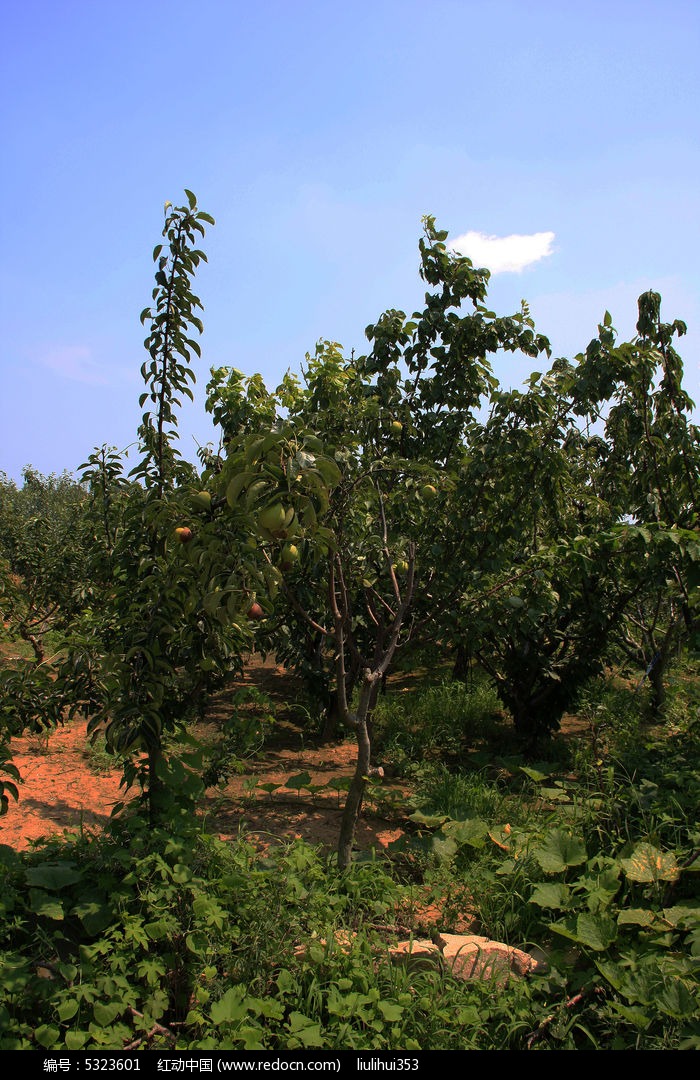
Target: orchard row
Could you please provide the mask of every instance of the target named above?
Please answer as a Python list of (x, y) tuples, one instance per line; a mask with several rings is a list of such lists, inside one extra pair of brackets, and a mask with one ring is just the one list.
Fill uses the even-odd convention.
[[(366, 329), (367, 354), (347, 356), (336, 342), (324, 341), (274, 390), (234, 369), (212, 369), (206, 399), (220, 443), (201, 452), (197, 466), (182, 460), (177, 448), (177, 409), (183, 395), (191, 396), (202, 325), (191, 281), (204, 254), (196, 245), (211, 221), (187, 191), (187, 206), (167, 208), (151, 306), (141, 314), (147, 331), (138, 462), (127, 474), (124, 457), (103, 446), (82, 467), (80, 483), (27, 473), (22, 490), (3, 482), (0, 576), (3, 618), (10, 633), (30, 643), (36, 659), (2, 671), (3, 737), (58, 722), (68, 713), (83, 712), (127, 762), (125, 780), (142, 783), (152, 819), (187, 810), (197, 779), (165, 748), (251, 647), (268, 650), (303, 676), (327, 722), (354, 730), (359, 752), (339, 840), (339, 864), (347, 865), (371, 759), (371, 718), (380, 685), (396, 660), (430, 641), (462, 677), (475, 665), (489, 674), (522, 739), (531, 743), (552, 733), (584, 683), (622, 656), (652, 683), (652, 708), (663, 711), (665, 665), (679, 644), (698, 644), (700, 442), (676, 345), (686, 326), (662, 321), (658, 294), (642, 295), (635, 339), (619, 343), (608, 312), (586, 350), (572, 360), (551, 360), (548, 340), (537, 332), (525, 302), (517, 313), (500, 317), (486, 306), (489, 273), (450, 251), (431, 217), (424, 220), (419, 271), (427, 287), (424, 307), (410, 316), (392, 308)], [(501, 350), (527, 354), (538, 367), (519, 391), (501, 388), (490, 363)], [(16, 790), (6, 747), (3, 807)], [(49, 665), (45, 651), (47, 632), (60, 635), (60, 649)]]

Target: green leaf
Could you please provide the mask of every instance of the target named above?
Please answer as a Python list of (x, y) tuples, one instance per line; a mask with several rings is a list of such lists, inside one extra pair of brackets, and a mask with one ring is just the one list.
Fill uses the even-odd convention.
[(651, 1025), (651, 1017), (642, 1009), (628, 1006), (616, 1001), (611, 1001), (610, 1005), (617, 1014), (630, 1023), (641, 1030), (645, 1030)]
[(479, 849), (485, 846), (485, 841), (488, 831), (488, 824), (480, 819), (472, 818), (459, 820), (450, 820), (445, 823), (442, 830), (445, 835), (451, 837), (459, 844)]
[(45, 1024), (36, 1028), (34, 1032), (34, 1037), (39, 1044), (48, 1049), (56, 1045), (60, 1037), (60, 1029), (54, 1025)]
[(186, 935), (185, 941), (188, 951), (196, 955), (206, 956), (209, 943), (209, 937), (202, 931), (195, 931)]
[(605, 951), (617, 939), (617, 926), (613, 919), (605, 915), (586, 913), (581, 913), (574, 922), (573, 918), (551, 924), (550, 929), (563, 936), (595, 951)]
[(279, 789), (283, 785), (279, 784), (270, 782), (271, 783), (258, 783), (257, 788), (264, 791), (270, 796), (274, 791)]
[(676, 1019), (682, 1019), (697, 1015), (695, 1000), (688, 990), (684, 983), (679, 980), (667, 981), (662, 992), (655, 995), (655, 1001), (660, 1011)]
[(686, 929), (692, 929), (700, 927), (700, 908), (691, 901), (682, 901), (670, 908), (664, 909), (663, 916), (672, 926)]
[(335, 487), (339, 482), (341, 478), (341, 473), (339, 468), (335, 462), (328, 458), (319, 456), (316, 460), (316, 469), (321, 476), (324, 482), (330, 487)]
[(618, 925), (634, 925), (646, 927), (652, 926), (656, 921), (656, 916), (654, 912), (646, 909), (633, 908), (620, 911), (617, 917)]
[(47, 863), (34, 867), (29, 868), (26, 872), (26, 880), (29, 885), (49, 890), (56, 891), (80, 881), (83, 876), (82, 871), (78, 870), (72, 862), (59, 862), (55, 863)]
[(227, 487), (226, 498), (229, 505), (232, 509), (236, 507), (241, 493), (254, 478), (257, 474), (252, 471), (240, 472), (232, 479)]
[(664, 853), (654, 846), (647, 843), (638, 844), (630, 857), (620, 861), (626, 876), (629, 880), (641, 883), (653, 883), (659, 881), (675, 881), (681, 875), (675, 856), (668, 852)]
[(539, 783), (547, 778), (547, 774), (540, 772), (533, 768), (525, 766), (520, 766), (519, 771), (526, 775), (529, 778), (534, 781)]
[(568, 886), (562, 883), (539, 883), (534, 886), (533, 892), (530, 898), (530, 902), (546, 909), (562, 909), (567, 907), (570, 893)]
[(431, 845), (431, 849), (434, 855), (442, 862), (448, 862), (452, 861), (457, 853), (459, 847), (456, 841), (450, 837), (445, 837), (438, 834), (432, 837)]
[(75, 1000), (68, 1000), (61, 1003), (58, 1007), (57, 1011), (59, 1019), (64, 1023), (71, 1019), (75, 1016), (79, 1009), (79, 1002)]
[(311, 783), (311, 775), (307, 772), (302, 772), (302, 773), (291, 776), (284, 783), (284, 787), (298, 792), (303, 788), (308, 787)]
[(244, 1000), (246, 993), (245, 987), (239, 986), (233, 986), (228, 989), (219, 1001), (212, 1004), (210, 1012), (212, 1023), (218, 1026), (224, 1023), (233, 1022), (241, 1019), (247, 1014), (247, 1008)]
[(325, 1044), (321, 1034), (321, 1025), (308, 1017), (298, 1012), (292, 1012), (289, 1018), (288, 1027), (291, 1033), (298, 1039), (302, 1046), (308, 1047), (311, 1046), (321, 1047)]
[(96, 1002), (93, 1007), (93, 1012), (95, 1023), (100, 1027), (108, 1027), (113, 1021), (123, 1010), (123, 1005), (118, 1002), (110, 1002), (106, 1003)]
[(96, 936), (106, 929), (112, 921), (113, 915), (112, 910), (108, 905), (93, 901), (76, 905), (70, 913), (78, 917), (89, 936)]
[(383, 1001), (379, 1001), (378, 1007), (385, 1021), (390, 1022), (398, 1022), (401, 1018), (404, 1012), (404, 1007), (400, 1005)]
[(40, 890), (30, 889), (29, 894), (30, 909), (37, 915), (43, 917), (59, 921), (64, 919), (65, 914), (61, 902), (56, 898)]
[(163, 919), (155, 920), (145, 924), (143, 928), (149, 939), (154, 940), (161, 940), (167, 937), (171, 928), (169, 923)]
[(260, 1027), (242, 1026), (236, 1030), (235, 1035), (236, 1042), (242, 1044), (242, 1050), (257, 1050), (264, 1049), (264, 1032)]
[(580, 865), (586, 861), (587, 855), (583, 841), (561, 830), (557, 829), (550, 832), (541, 846), (535, 849), (534, 855), (542, 870), (546, 873), (563, 873), (568, 867)]
[(196, 197), (193, 192), (188, 189), (184, 189), (186, 195), (188, 199), (189, 205), (190, 210), (193, 210), (196, 206)]
[(89, 1033), (84, 1031), (75, 1030), (66, 1032), (65, 1037), (65, 1042), (67, 1050), (79, 1050), (84, 1046), (89, 1037)]
[(428, 828), (437, 828), (445, 823), (449, 821), (449, 816), (444, 814), (427, 814), (420, 810), (415, 810), (407, 819)]

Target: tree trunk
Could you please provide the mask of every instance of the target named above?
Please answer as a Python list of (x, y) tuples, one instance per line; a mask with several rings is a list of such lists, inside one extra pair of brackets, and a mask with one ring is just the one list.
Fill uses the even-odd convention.
[(667, 657), (659, 652), (655, 661), (652, 665), (648, 675), (651, 687), (650, 709), (653, 717), (658, 718), (663, 712), (666, 700), (665, 674), (666, 662)]
[[(331, 741), (339, 736), (341, 730), (342, 712), (337, 686), (328, 692), (326, 708), (324, 713), (321, 737), (322, 742)], [(359, 672), (358, 663), (354, 661), (348, 669), (345, 675), (345, 700), (349, 700), (352, 696)], [(370, 704), (370, 711), (373, 706)]]
[(468, 651), (461, 642), (456, 649), (452, 675), (453, 680), (462, 682), (466, 684), (470, 682), (471, 671), (470, 666), (470, 656)]
[(323, 716), (323, 720), (320, 738), (323, 743), (332, 741), (337, 738), (340, 728), (341, 712), (338, 700), (337, 690), (334, 689), (329, 692), (326, 705)]
[(367, 673), (364, 678), (355, 722), (356, 737), (358, 749), (357, 763), (343, 811), (338, 847), (338, 864), (341, 869), (347, 869), (351, 861), (353, 844), (357, 822), (360, 814), (366, 782), (370, 767), (371, 741), (368, 725), (372, 699), (376, 701), (377, 683), (377, 675)]

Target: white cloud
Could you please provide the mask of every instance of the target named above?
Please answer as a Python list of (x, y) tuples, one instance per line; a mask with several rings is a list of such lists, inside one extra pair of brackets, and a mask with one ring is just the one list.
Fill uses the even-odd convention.
[(475, 231), (471, 231), (463, 235), (457, 237), (449, 243), (449, 247), (457, 252), (470, 258), (476, 266), (488, 268), (494, 274), (509, 272), (519, 273), (526, 267), (551, 254), (555, 234), (551, 232), (543, 232), (527, 235), (514, 234), (504, 237), (491, 236)]
[(109, 380), (94, 359), (90, 348), (83, 346), (61, 346), (49, 348), (41, 353), (40, 358), (42, 365), (66, 378), (83, 383), (95, 385), (107, 385)]

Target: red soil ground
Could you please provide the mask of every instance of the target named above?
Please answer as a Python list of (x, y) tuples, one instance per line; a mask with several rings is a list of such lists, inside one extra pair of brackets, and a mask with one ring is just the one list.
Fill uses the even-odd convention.
[[(245, 775), (231, 777), (223, 787), (209, 789), (201, 808), (209, 829), (223, 839), (231, 838), (243, 831), (262, 844), (297, 837), (332, 848), (337, 841), (341, 811), (337, 794), (331, 791), (310, 796), (281, 788), (270, 796), (261, 790), (254, 794), (246, 789), (252, 780), (283, 785), (286, 778), (307, 771), (314, 785), (323, 786), (333, 779), (352, 775), (356, 753), (354, 741), (321, 745), (304, 745), (303, 731), (286, 723), (262, 756), (250, 761)], [(22, 778), (18, 803), (11, 800), (8, 813), (0, 819), (0, 842), (21, 851), (41, 839), (66, 832), (99, 831), (107, 822), (115, 804), (125, 797), (120, 785), (121, 770), (110, 767), (109, 758), (90, 749), (85, 722), (75, 721), (52, 733), (46, 740), (31, 736), (13, 740), (14, 760)], [(227, 698), (241, 685), (257, 685), (279, 702), (294, 702), (299, 689), (284, 669), (255, 657), (241, 683), (219, 696), (201, 733), (210, 739), (227, 712)], [(401, 835), (401, 830), (388, 821), (365, 810), (356, 835), (359, 848), (383, 847)]]

